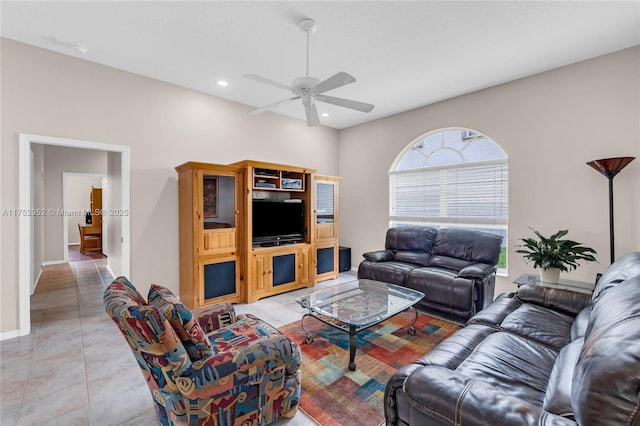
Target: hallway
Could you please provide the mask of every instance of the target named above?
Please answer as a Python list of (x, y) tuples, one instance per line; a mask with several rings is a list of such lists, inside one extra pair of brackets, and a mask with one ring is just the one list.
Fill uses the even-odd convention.
[[(44, 269), (35, 293), (31, 297), (31, 335), (0, 342), (1, 425), (156, 425), (156, 420), (150, 395), (131, 353), (122, 336), (105, 312), (102, 301), (103, 290), (113, 279), (106, 269), (106, 259), (93, 260), (48, 266)], [(124, 362), (112, 362), (119, 359)]]
[[(128, 345), (115, 325), (105, 312), (102, 299), (104, 290), (114, 279), (106, 268), (107, 258), (45, 266), (36, 290), (31, 297), (31, 333), (27, 336), (0, 341), (0, 424), (4, 426), (53, 425), (57, 426), (84, 425), (107, 426), (136, 426), (157, 425), (151, 395)], [(305, 311), (294, 299), (313, 290), (303, 289), (266, 298), (250, 304), (233, 305), (237, 313), (252, 313), (276, 327), (299, 320)], [(316, 424), (300, 410), (293, 419), (285, 419), (275, 422), (273, 426), (310, 426)], [(345, 272), (336, 280), (323, 281), (315, 286), (327, 286), (355, 279), (354, 272)]]

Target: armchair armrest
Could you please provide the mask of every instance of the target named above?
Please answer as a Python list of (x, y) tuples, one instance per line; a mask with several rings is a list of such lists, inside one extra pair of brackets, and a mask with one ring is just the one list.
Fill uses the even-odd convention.
[(458, 276), (464, 278), (470, 278), (475, 279), (477, 278), (482, 279), (487, 277), (496, 271), (496, 267), (492, 265), (481, 263), (477, 263), (465, 267), (459, 271)]
[(235, 311), (231, 303), (221, 303), (204, 307), (198, 308), (193, 311), (194, 316), (197, 318), (198, 322), (206, 334), (219, 329), (222, 327), (235, 323), (237, 319)]
[(301, 362), (301, 352), (297, 344), (284, 335), (273, 335), (268, 338), (243, 346), (220, 352), (210, 357), (192, 364), (192, 368), (174, 379), (182, 395), (192, 399), (209, 398), (214, 395), (219, 395), (232, 388), (259, 381), (266, 375), (282, 368), (288, 376), (298, 373)]
[(393, 253), (389, 250), (380, 250), (378, 251), (366, 252), (362, 255), (365, 259), (373, 262), (380, 262), (393, 261), (395, 257)]
[(519, 287), (515, 297), (523, 302), (535, 304), (551, 309), (556, 310), (574, 316), (588, 305), (591, 301), (591, 294), (581, 293), (568, 290), (550, 288), (533, 284), (529, 284)]
[[(426, 419), (436, 419), (440, 423), (471, 425), (504, 424), (533, 425), (575, 425), (575, 421), (544, 411), (539, 407), (496, 388), (488, 383), (464, 376), (452, 370), (437, 366), (426, 366), (413, 372), (405, 381), (404, 390), (407, 399), (414, 409), (413, 417), (417, 423), (427, 424)], [(420, 413), (419, 418), (416, 411)]]

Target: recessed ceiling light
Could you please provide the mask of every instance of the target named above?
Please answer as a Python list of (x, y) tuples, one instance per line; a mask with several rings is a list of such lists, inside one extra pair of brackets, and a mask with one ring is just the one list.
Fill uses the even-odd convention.
[(328, 117), (329, 115), (329, 114), (325, 112), (326, 113), (322, 113), (321, 116), (324, 117)]
[(217, 84), (220, 86), (224, 87), (228, 86), (228, 82), (223, 80), (219, 80), (218, 79)]

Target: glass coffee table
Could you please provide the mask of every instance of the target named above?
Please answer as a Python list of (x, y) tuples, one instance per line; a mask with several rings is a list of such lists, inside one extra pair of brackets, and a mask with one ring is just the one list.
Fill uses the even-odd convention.
[(414, 325), (418, 317), (418, 313), (413, 306), (425, 296), (422, 292), (396, 285), (367, 279), (361, 279), (314, 291), (299, 298), (295, 301), (308, 310), (301, 319), (301, 326), (307, 335), (305, 343), (309, 344), (313, 342), (313, 337), (304, 325), (305, 318), (312, 317), (349, 334), (349, 345), (350, 355), (348, 368), (353, 372), (356, 368), (355, 359), (357, 336), (359, 332), (388, 319), (399, 313), (412, 308), (415, 313), (415, 317), (409, 326), (408, 331), (411, 336), (415, 334)]

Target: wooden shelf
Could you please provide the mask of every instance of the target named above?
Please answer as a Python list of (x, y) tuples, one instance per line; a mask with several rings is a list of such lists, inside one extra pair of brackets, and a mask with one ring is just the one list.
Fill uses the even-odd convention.
[(282, 191), (305, 192), (305, 173), (299, 172), (276, 169), (267, 169), (253, 168), (253, 190)]
[[(336, 278), (338, 270), (338, 246), (337, 185), (339, 178), (316, 176), (315, 170), (292, 166), (247, 160), (227, 165), (189, 162), (176, 167), (179, 177), (180, 261), (180, 299), (191, 308), (222, 302), (252, 302), (261, 298), (313, 285), (320, 279)], [(285, 244), (266, 247), (253, 246), (253, 200), (261, 198), (300, 200), (304, 206), (304, 234), (302, 240), (293, 244)], [(317, 270), (317, 257), (319, 252), (333, 267), (323, 268), (320, 274)], [(316, 197), (318, 189), (322, 190), (322, 195), (320, 206)], [(322, 217), (317, 215), (319, 206)]]

